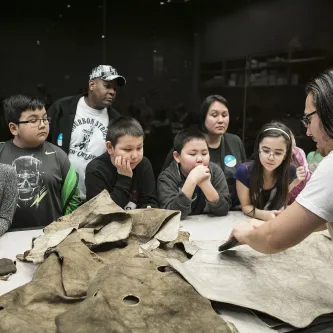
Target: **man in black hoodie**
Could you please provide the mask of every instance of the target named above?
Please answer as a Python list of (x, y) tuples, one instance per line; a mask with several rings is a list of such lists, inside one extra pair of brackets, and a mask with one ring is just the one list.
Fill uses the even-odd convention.
[(88, 93), (75, 96), (66, 97), (58, 100), (51, 106), (47, 112), (51, 119), (50, 128), (49, 141), (63, 149), (68, 155), (71, 164), (79, 175), (79, 186), (81, 199), (85, 200), (86, 195), (85, 182), (85, 170), (88, 163), (93, 159), (106, 151), (105, 145), (108, 123), (119, 114), (112, 107), (118, 86), (123, 86), (126, 82), (125, 78), (117, 73), (116, 69), (108, 65), (100, 65), (92, 70), (89, 79)]

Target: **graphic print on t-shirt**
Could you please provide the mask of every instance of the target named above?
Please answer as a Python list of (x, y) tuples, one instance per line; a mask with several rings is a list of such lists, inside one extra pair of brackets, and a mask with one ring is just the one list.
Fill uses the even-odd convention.
[(44, 184), (41, 168), (42, 162), (36, 158), (32, 156), (21, 156), (13, 161), (12, 165), (15, 169), (17, 174), (18, 182), (17, 189), (18, 187), (18, 207), (31, 207), (36, 206), (38, 209), (39, 204), (42, 200), (48, 193), (47, 188)]
[(88, 130), (84, 129), (83, 130), (83, 136), (82, 141), (81, 141), (73, 146), (75, 147), (73, 148), (77, 148), (84, 151), (87, 151), (88, 146), (92, 136), (94, 132), (94, 129), (92, 125)]
[(106, 150), (105, 142), (109, 120), (108, 112), (106, 108), (102, 110), (96, 110), (87, 105), (83, 96), (78, 103), (71, 134), (70, 139), (69, 152), (68, 156), (71, 164), (79, 176), (79, 182), (80, 196), (82, 200), (85, 200), (86, 195), (85, 182), (85, 170), (87, 165), (90, 161), (104, 153)]
[[(107, 132), (107, 127), (99, 121), (95, 119), (90, 117), (86, 117), (74, 121), (72, 132), (75, 132), (76, 141), (71, 147), (69, 151), (69, 155), (73, 155), (79, 159), (83, 159), (89, 161), (97, 157), (99, 152), (97, 154), (92, 154), (90, 153), (96, 149), (91, 149), (97, 144), (101, 141), (103, 149), (100, 151), (103, 152), (105, 151), (104, 144)], [(89, 123), (89, 127), (85, 126)]]

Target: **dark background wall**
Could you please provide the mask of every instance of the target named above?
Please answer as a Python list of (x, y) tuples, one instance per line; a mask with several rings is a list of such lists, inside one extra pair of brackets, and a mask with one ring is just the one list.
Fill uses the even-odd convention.
[[(28, 4), (22, 1), (13, 2), (6, 11), (2, 11), (0, 26), (1, 55), (0, 70), (7, 83), (0, 86), (0, 96), (4, 97), (17, 92), (33, 93), (37, 84), (44, 84), (54, 99), (76, 93), (81, 89), (86, 89), (89, 73), (93, 67), (105, 62), (114, 66), (127, 78), (128, 84), (121, 94), (118, 102), (126, 106), (130, 100), (138, 98), (155, 89), (155, 98), (168, 105), (188, 99), (191, 85), (191, 70), (190, 65), (192, 56), (191, 23), (190, 14), (182, 4), (174, 8), (162, 8), (158, 2), (153, 3), (142, 1), (123, 1), (119, 3), (107, 0), (105, 38), (103, 40), (103, 15), (102, 2), (90, 3), (75, 1), (53, 1)], [(157, 55), (163, 57), (163, 67), (160, 73), (154, 73), (154, 59)], [(103, 44), (106, 40), (106, 50), (104, 55)]]
[[(304, 83), (311, 77), (332, 65), (333, 35), (331, 20), (333, 12), (333, 0), (237, 0), (228, 2), (217, 0), (166, 0), (162, 6), (158, 0), (125, 0), (119, 1), (103, 0), (87, 3), (76, 0), (25, 1), (16, 0), (1, 4), (0, 19), (0, 70), (2, 81), (0, 88), (0, 99), (16, 93), (24, 93), (48, 96), (50, 102), (58, 98), (84, 91), (87, 86), (89, 73), (93, 67), (103, 63), (112, 64), (127, 80), (127, 85), (119, 91), (115, 106), (121, 113), (127, 113), (131, 105), (145, 98), (150, 108), (155, 111), (162, 109), (171, 121), (177, 123), (188, 112), (197, 112), (201, 102), (208, 94), (217, 93), (226, 96), (230, 103), (231, 120), (230, 130), (244, 138), (250, 154), (255, 134), (262, 123), (271, 119), (282, 119), (296, 132), (300, 146), (307, 151), (314, 149), (311, 141), (305, 137), (299, 121), (304, 107)], [(296, 67), (300, 82), (294, 85), (287, 84), (278, 86), (229, 86), (227, 82), (207, 86), (202, 78), (202, 65), (230, 62), (237, 58), (243, 60), (264, 57), (291, 54), (296, 57), (295, 52), (307, 54), (324, 56), (327, 60)], [(146, 152), (151, 155), (155, 155), (159, 144), (166, 146), (160, 150), (157, 164), (161, 164), (165, 153), (171, 146), (172, 136), (183, 123), (172, 129), (171, 138), (167, 139), (165, 134), (152, 138), (155, 144)], [(6, 125), (1, 121), (1, 140), (7, 139)], [(251, 74), (245, 72), (245, 64), (243, 76)]]
[[(258, 130), (264, 123), (273, 119), (284, 121), (293, 131), (297, 138), (298, 145), (307, 151), (314, 149), (313, 141), (305, 136), (305, 131), (300, 124), (299, 119), (303, 113), (305, 97), (304, 91), (306, 82), (324, 70), (333, 67), (333, 32), (332, 25), (333, 1), (327, 0), (283, 0), (261, 1), (235, 1), (226, 8), (218, 0), (208, 5), (201, 5), (204, 15), (199, 18), (200, 24), (200, 64), (204, 63), (206, 69), (219, 68), (219, 63), (223, 63), (220, 75), (217, 70), (211, 74), (211, 80), (207, 80), (209, 76), (202, 78), (202, 70), (198, 69), (198, 88), (201, 99), (209, 94), (215, 93), (224, 95), (230, 101), (231, 111), (231, 119), (230, 130), (244, 138), (248, 154), (251, 154), (254, 139)], [(287, 83), (272, 86), (250, 83), (253, 74), (260, 74), (260, 71), (267, 71), (267, 78), (274, 71), (275, 75), (284, 74), (290, 78)], [(263, 62), (276, 57), (280, 57), (291, 62), (272, 66), (267, 66), (262, 69), (250, 69), (246, 72), (246, 61), (251, 65), (251, 59)], [(243, 83), (229, 86), (228, 81), (232, 72), (239, 77), (248, 77), (248, 83), (245, 88)], [(212, 80), (218, 75), (222, 76), (224, 81)], [(297, 76), (297, 81), (291, 84), (293, 74)], [(323, 60), (311, 60), (321, 56)], [(308, 62), (300, 62), (307, 58)], [(237, 67), (237, 71), (230, 69)]]
[[(203, 31), (202, 56), (202, 61), (216, 61), (224, 58), (241, 57), (247, 54), (253, 54), (273, 52), (278, 52), (289, 49), (290, 44), (293, 39), (297, 39), (302, 48), (313, 49), (320, 48), (333, 50), (332, 16), (333, 12), (333, 1), (327, 0), (273, 0), (271, 1), (260, 1), (248, 2), (238, 9), (236, 8), (225, 14), (221, 10), (219, 16), (216, 15), (216, 10), (211, 13), (211, 8), (207, 8), (206, 17), (206, 23)], [(219, 8), (218, 4), (215, 5)]]

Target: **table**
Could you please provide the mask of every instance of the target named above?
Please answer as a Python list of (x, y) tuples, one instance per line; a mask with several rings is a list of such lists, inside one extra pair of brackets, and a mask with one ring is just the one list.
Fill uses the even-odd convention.
[(8, 232), (3, 235), (0, 239), (0, 258), (7, 258), (12, 260), (16, 260), (17, 272), (11, 276), (7, 281), (0, 280), (0, 295), (8, 292), (26, 283), (30, 282), (37, 267), (37, 266), (31, 263), (25, 263), (20, 261), (16, 259), (16, 254), (23, 254), (27, 250), (31, 249), (32, 239), (42, 234), (42, 229), (37, 230), (19, 231)]
[[(186, 231), (190, 232), (190, 240), (198, 244), (202, 248), (215, 247), (228, 239), (231, 229), (236, 223), (249, 221), (251, 219), (238, 211), (231, 211), (224, 217), (209, 216), (205, 215), (190, 216), (185, 220), (181, 221), (181, 231)], [(0, 238), (0, 258), (4, 257), (15, 260), (17, 254), (21, 254), (25, 251), (31, 248), (31, 244), (32, 238), (42, 234), (42, 230), (30, 230), (24, 231), (8, 232)], [(240, 333), (272, 333), (277, 331), (270, 329), (257, 319), (249, 314), (242, 314), (230, 311), (223, 310), (221, 316), (225, 320), (233, 323)], [(0, 295), (1, 295), (30, 281), (32, 278), (37, 266), (29, 263), (24, 263), (16, 260), (17, 266), (17, 273), (11, 276), (8, 281), (0, 281)]]

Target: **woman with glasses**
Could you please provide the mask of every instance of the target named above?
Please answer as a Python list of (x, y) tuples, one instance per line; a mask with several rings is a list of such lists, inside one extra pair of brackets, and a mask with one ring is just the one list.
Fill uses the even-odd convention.
[[(275, 253), (283, 251), (298, 244), (315, 231), (321, 230), (327, 228), (333, 240), (333, 132), (333, 69), (324, 72), (306, 86), (306, 96), (304, 115), (302, 121), (306, 128), (306, 134), (312, 138), (316, 142), (318, 151), (324, 157), (313, 174), (306, 186), (296, 199), (294, 203), (289, 206), (275, 218), (263, 223), (256, 221), (252, 223), (240, 223), (234, 227), (231, 236), (235, 238), (241, 244), (247, 244), (254, 249), (263, 253)], [(322, 237), (323, 241), (328, 238)]]
[(253, 159), (249, 162), (244, 163), (239, 166), (235, 174), (236, 182), (237, 194), (240, 201), (243, 213), (252, 217), (265, 221), (276, 217), (287, 205), (289, 191), (300, 183), (296, 175), (296, 169), (294, 165), (291, 165), (292, 148), (291, 131), (284, 124), (277, 122), (272, 122), (263, 126), (256, 139), (255, 143)]

